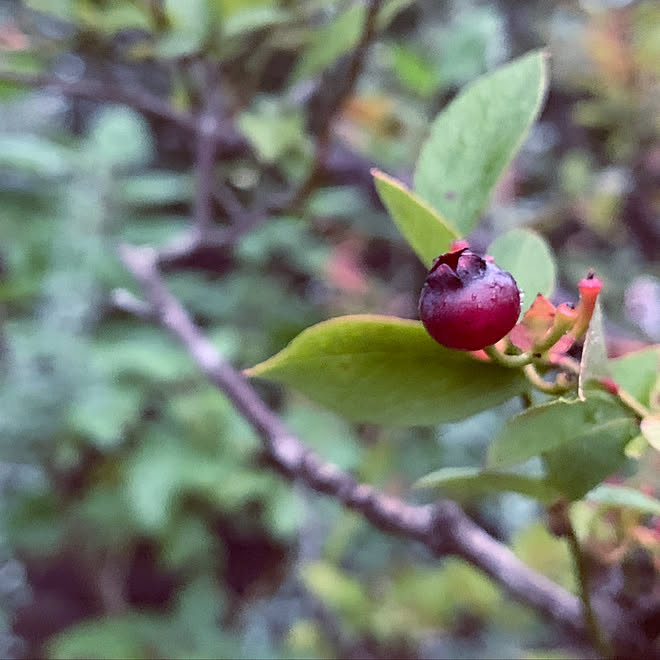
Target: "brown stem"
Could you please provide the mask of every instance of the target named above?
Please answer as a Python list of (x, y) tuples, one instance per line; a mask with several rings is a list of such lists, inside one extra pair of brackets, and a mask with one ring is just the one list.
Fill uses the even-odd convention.
[(208, 378), (232, 403), (259, 435), (269, 456), (282, 472), (315, 490), (329, 495), (341, 501), (346, 507), (357, 511), (382, 530), (422, 542), (436, 555), (455, 554), (481, 569), (517, 600), (528, 604), (543, 615), (560, 624), (574, 634), (583, 635), (585, 628), (579, 600), (549, 579), (526, 566), (503, 544), (494, 539), (467, 517), (456, 503), (442, 500), (434, 505), (416, 506), (380, 492), (367, 484), (357, 482), (348, 474), (308, 449), (263, 402), (247, 380), (226, 361), (192, 321), (179, 302), (166, 288), (157, 269), (157, 252), (151, 248), (124, 246), (119, 250), (122, 261), (140, 284), (155, 318), (180, 341)]

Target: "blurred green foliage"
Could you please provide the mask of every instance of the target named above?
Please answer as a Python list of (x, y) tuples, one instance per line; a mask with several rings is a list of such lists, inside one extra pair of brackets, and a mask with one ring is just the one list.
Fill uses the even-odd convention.
[[(110, 291), (133, 285), (114, 253), (119, 241), (165, 246), (188, 230), (195, 191), (193, 138), (178, 126), (120, 104), (61, 95), (56, 84), (35, 89), (0, 81), (0, 552), (0, 657), (91, 657), (532, 657), (535, 649), (557, 654), (567, 640), (508, 598), (484, 576), (457, 560), (434, 561), (417, 546), (380, 535), (359, 517), (282, 479), (265, 461), (253, 432), (225, 399), (202, 378), (186, 354), (160, 330), (112, 307)], [(633, 296), (643, 276), (660, 285), (657, 181), (660, 176), (659, 7), (650, 0), (632, 3), (416, 1), (388, 0), (380, 13), (377, 36), (356, 89), (334, 119), (334, 138), (347, 155), (349, 176), (328, 176), (296, 211), (261, 219), (231, 246), (198, 252), (167, 266), (167, 283), (228, 359), (244, 368), (279, 350), (305, 327), (333, 315), (367, 311), (413, 317), (423, 270), (353, 166), (366, 161), (409, 180), (431, 117), (467, 82), (529, 48), (550, 46), (554, 73), (547, 109), (494, 196), (492, 208), (472, 240), (482, 248), (506, 228), (531, 227), (545, 234), (559, 256), (558, 288), (568, 292), (591, 265), (605, 283), (603, 298), (612, 353), (622, 354), (660, 336), (660, 301)], [(0, 3), (0, 72), (52, 75), (57, 83), (100, 80), (103, 87), (144, 91), (183, 112), (200, 110), (206, 62), (221, 72), (224, 109), (248, 147), (218, 157), (214, 175), (242, 204), (255, 208), (308, 175), (325, 102), (345, 75), (346, 59), (358, 41), (365, 8), (361, 2), (260, 0), (5, 0)], [(433, 468), (484, 464), (487, 445), (519, 407), (515, 401), (454, 424), (406, 429), (350, 424), (299, 396), (265, 385), (260, 392), (302, 438), (323, 456), (394, 495), (408, 495), (410, 485)], [(466, 498), (466, 509), (529, 564), (569, 588), (575, 588), (565, 543), (548, 535), (534, 503), (515, 495)], [(659, 556), (645, 517), (639, 513), (602, 526)], [(229, 228), (233, 219), (220, 198), (213, 208), (219, 228)], [(650, 469), (638, 483), (657, 495), (657, 478)]]

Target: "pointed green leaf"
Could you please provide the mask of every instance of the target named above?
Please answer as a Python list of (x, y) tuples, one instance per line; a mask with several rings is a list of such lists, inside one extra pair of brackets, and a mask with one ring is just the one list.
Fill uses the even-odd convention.
[(453, 498), (460, 498), (494, 492), (510, 491), (519, 493), (539, 500), (546, 503), (550, 503), (558, 497), (559, 493), (550, 486), (542, 478), (510, 473), (487, 471), (472, 467), (449, 467), (432, 472), (419, 479), (415, 484), (416, 488), (436, 489)]
[[(363, 30), (367, 12), (367, 6), (363, 3), (355, 3), (339, 13), (333, 11), (330, 21), (309, 33), (310, 42), (301, 57), (297, 66), (292, 75), (294, 81), (314, 77), (335, 64), (337, 60), (351, 52), (358, 44)], [(377, 30), (385, 29), (398, 13), (408, 5), (411, 4), (411, 0), (386, 0), (380, 7), (375, 26)]]
[(595, 425), (587, 431), (571, 439), (571, 441), (555, 448), (544, 455), (547, 479), (552, 485), (570, 500), (578, 499), (622, 466), (626, 459), (624, 451), (627, 444), (636, 434), (638, 430), (637, 424), (631, 418), (620, 417), (607, 422)]
[(512, 274), (524, 296), (522, 301), (521, 315), (531, 306), (538, 292), (549, 298), (555, 287), (556, 270), (554, 258), (551, 249), (543, 237), (531, 230), (518, 228), (505, 233), (493, 241), (487, 250), (487, 254), (491, 255), (499, 266)]
[(629, 393), (644, 405), (649, 405), (649, 394), (655, 383), (660, 371), (660, 345), (654, 345), (609, 361), (609, 365), (613, 378), (618, 385)]
[(643, 493), (638, 490), (628, 487), (611, 484), (603, 484), (588, 492), (585, 499), (606, 505), (623, 507), (654, 515), (660, 515), (660, 501)]
[(421, 151), (414, 178), (414, 190), (433, 207), (449, 219), (462, 234), (466, 234), (473, 228), (486, 205), (493, 187), (520, 147), (531, 125), (539, 113), (547, 86), (546, 54), (537, 50), (477, 79), (464, 90), (433, 122), (430, 136)]
[(313, 400), (354, 421), (401, 425), (428, 425), (459, 420), (475, 413), (497, 405), (527, 388), (518, 370), (502, 368), (475, 358), (468, 353), (444, 348), (431, 339), (419, 322), (374, 315), (356, 315), (332, 319), (306, 329), (278, 354), (248, 370), (247, 375), (261, 377), (295, 387)]
[(442, 217), (416, 196), (401, 182), (373, 168), (372, 173), (378, 193), (393, 220), (409, 244), (425, 265), (429, 268), (436, 257), (448, 251), (451, 242), (459, 237), (458, 232)]
[(597, 442), (599, 432), (606, 429), (613, 420), (629, 421), (622, 408), (611, 397), (594, 395), (585, 401), (560, 399), (531, 408), (512, 418), (488, 450), (488, 462), (490, 466), (502, 466), (520, 463), (561, 446), (577, 442), (584, 438), (593, 439)]
[(580, 370), (578, 384), (578, 391), (581, 398), (585, 397), (589, 384), (610, 377), (610, 370), (609, 370), (600, 302), (597, 301), (586, 335), (580, 365)]

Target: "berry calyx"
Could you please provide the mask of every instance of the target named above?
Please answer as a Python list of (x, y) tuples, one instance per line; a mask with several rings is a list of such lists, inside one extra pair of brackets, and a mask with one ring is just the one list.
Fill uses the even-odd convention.
[(449, 348), (464, 350), (478, 350), (493, 344), (506, 335), (516, 325), (520, 312), (520, 292), (512, 275), (491, 262), (484, 259), (467, 248), (462, 248), (442, 255), (435, 260), (427, 276), (420, 296), (419, 307), (420, 318), (428, 333), (439, 343)]

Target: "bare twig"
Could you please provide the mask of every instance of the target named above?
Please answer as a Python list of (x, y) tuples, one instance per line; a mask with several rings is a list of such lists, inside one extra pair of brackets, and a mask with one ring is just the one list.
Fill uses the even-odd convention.
[(573, 561), (582, 603), (586, 626), (595, 648), (600, 652), (602, 658), (611, 658), (613, 651), (604, 636), (593, 606), (590, 590), (590, 572), (589, 559), (581, 547), (576, 533), (569, 517), (566, 513), (566, 537)]
[(352, 54), (348, 67), (348, 71), (338, 92), (329, 108), (329, 118), (323, 130), (327, 132), (331, 130), (332, 120), (353, 93), (358, 80), (363, 68), (369, 48), (376, 35), (376, 18), (384, 0), (369, 0), (362, 32), (358, 43)]
[(317, 135), (315, 147), (314, 163), (309, 174), (292, 197), (291, 205), (296, 208), (305, 200), (316, 186), (318, 181), (324, 175), (329, 153), (333, 124), (338, 114), (353, 92), (363, 68), (367, 53), (376, 33), (376, 20), (383, 0), (368, 0), (367, 7), (362, 33), (349, 61), (347, 73), (342, 73), (342, 79), (337, 82), (337, 92), (325, 105), (324, 120)]
[[(123, 87), (93, 80), (67, 81), (52, 75), (31, 75), (8, 71), (0, 71), (0, 80), (12, 82), (34, 88), (50, 89), (67, 96), (88, 99), (93, 101), (125, 104), (149, 116), (160, 118), (175, 124), (182, 130), (194, 133), (197, 138), (196, 160), (197, 188), (194, 216), (196, 221), (188, 231), (176, 237), (159, 251), (158, 262), (164, 265), (186, 258), (201, 248), (217, 249), (230, 246), (270, 215), (293, 209), (306, 199), (315, 186), (322, 171), (332, 176), (339, 182), (349, 181), (370, 184), (370, 163), (347, 151), (328, 152), (327, 137), (320, 141), (324, 146), (319, 149), (312, 172), (298, 188), (271, 197), (268, 203), (259, 205), (252, 209), (246, 209), (227, 185), (212, 179), (213, 156), (222, 157), (244, 153), (250, 149), (247, 141), (236, 129), (232, 121), (207, 107), (198, 118), (192, 114), (176, 111), (168, 101), (140, 89)], [(349, 80), (335, 104), (339, 108), (354, 86), (368, 45), (373, 33), (371, 22), (367, 20), (363, 37), (352, 57)], [(210, 220), (212, 207), (209, 203), (209, 193), (231, 219), (231, 228), (213, 229)], [(375, 16), (377, 2), (372, 2), (367, 16)]]
[(217, 116), (209, 101), (198, 121), (196, 154), (195, 163), (197, 188), (193, 215), (194, 221), (194, 230), (201, 238), (208, 232), (212, 225), (213, 219), (213, 170), (216, 145), (215, 135), (218, 124)]
[(223, 209), (227, 216), (231, 218), (233, 222), (237, 221), (241, 222), (245, 217), (247, 212), (231, 188), (223, 181), (216, 181), (212, 192), (215, 200)]
[[(8, 71), (0, 71), (0, 81), (17, 83), (28, 87), (54, 90), (66, 96), (82, 98), (94, 101), (124, 104), (142, 112), (146, 115), (163, 119), (173, 123), (183, 129), (194, 133), (198, 133), (198, 120), (194, 115), (176, 111), (169, 102), (155, 95), (136, 88), (127, 88), (94, 80), (67, 81), (52, 75), (31, 75)], [(217, 121), (210, 132), (218, 150), (224, 155), (244, 152), (247, 148), (247, 142), (230, 121)]]
[(153, 320), (153, 307), (136, 296), (131, 292), (123, 288), (119, 288), (112, 291), (111, 298), (112, 305), (117, 308), (127, 312), (144, 320)]
[(279, 417), (266, 406), (246, 379), (226, 361), (192, 321), (180, 303), (166, 288), (157, 269), (157, 253), (153, 248), (124, 246), (119, 250), (122, 261), (140, 284), (155, 318), (181, 342), (211, 382), (229, 398), (236, 408), (258, 433), (270, 458), (284, 473), (314, 489), (338, 499), (347, 507), (356, 510), (380, 529), (421, 542), (437, 555), (456, 554), (485, 572), (514, 597), (575, 634), (584, 636), (585, 628), (579, 600), (544, 576), (535, 572), (523, 563), (504, 545), (494, 539), (467, 517), (453, 501), (443, 501), (434, 505), (416, 506), (377, 491), (369, 485), (357, 482), (349, 475), (306, 448), (299, 439), (288, 430)]

